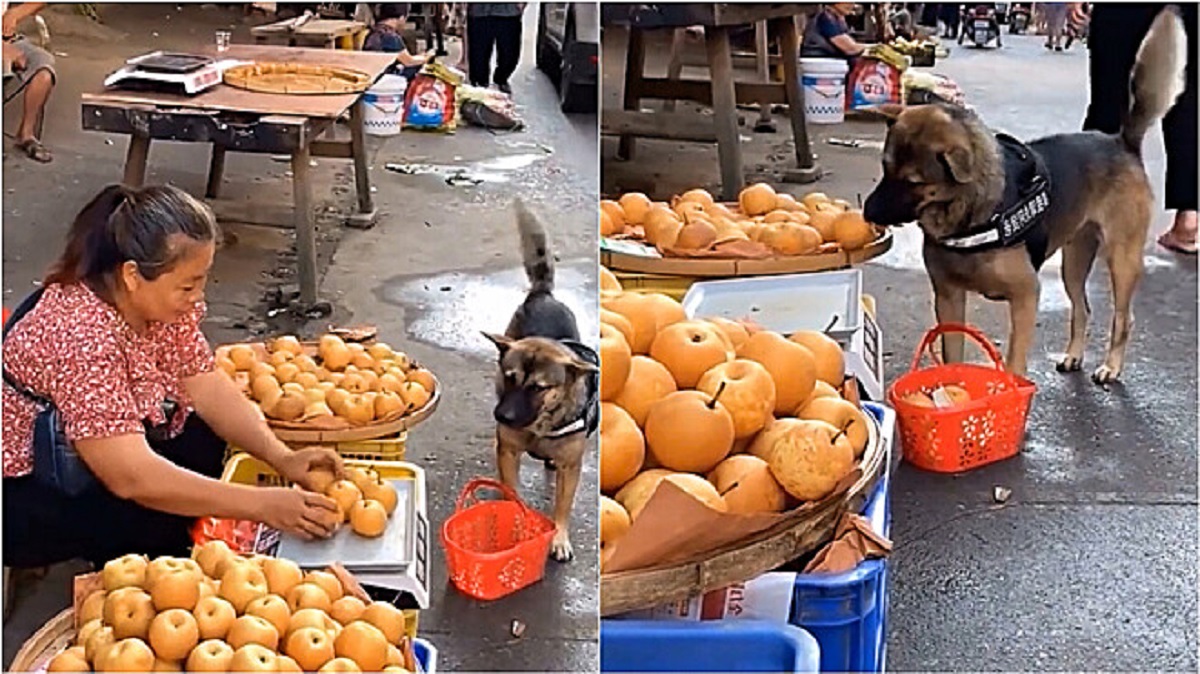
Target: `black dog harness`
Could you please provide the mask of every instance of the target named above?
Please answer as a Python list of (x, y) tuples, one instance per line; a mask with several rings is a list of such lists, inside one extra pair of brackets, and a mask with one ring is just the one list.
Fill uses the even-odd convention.
[[(557, 439), (580, 432), (585, 432), (589, 436), (595, 432), (599, 425), (599, 371), (588, 373), (586, 381), (586, 402), (575, 417), (543, 437), (547, 439)], [(600, 362), (598, 354), (591, 348), (580, 342), (572, 340), (559, 340), (561, 344), (570, 349), (583, 360), (599, 368)]]
[(996, 139), (1002, 152), (1005, 172), (1005, 184), (1003, 198), (991, 217), (984, 223), (963, 234), (937, 240), (936, 244), (944, 248), (965, 253), (997, 248), (1004, 248), (1025, 244), (1035, 269), (1040, 269), (1045, 260), (1048, 243), (1048, 237), (1043, 225), (1044, 217), (1050, 206), (1050, 177), (1044, 162), (1022, 142), (1005, 134), (997, 134)]

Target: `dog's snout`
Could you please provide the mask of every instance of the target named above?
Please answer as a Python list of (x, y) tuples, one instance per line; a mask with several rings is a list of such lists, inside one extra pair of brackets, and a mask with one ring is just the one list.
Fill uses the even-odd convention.
[(898, 185), (898, 181), (884, 178), (866, 199), (863, 209), (863, 218), (876, 225), (891, 226), (901, 225), (917, 219), (912, 196), (906, 187)]
[(521, 390), (506, 392), (495, 408), (493, 414), (495, 421), (503, 425), (513, 428), (523, 428), (532, 423), (536, 415), (532, 402)]

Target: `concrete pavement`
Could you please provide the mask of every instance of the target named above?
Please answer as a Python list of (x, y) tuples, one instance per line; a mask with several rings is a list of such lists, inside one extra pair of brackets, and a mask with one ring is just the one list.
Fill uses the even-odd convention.
[[(379, 224), (370, 231), (345, 231), (337, 221), (353, 207), (353, 176), (346, 162), (319, 160), (314, 195), (321, 221), (321, 296), (335, 306), (331, 319), (304, 324), (266, 316), (265, 295), (292, 282), (291, 232), (230, 225), (238, 240), (220, 251), (209, 295), (210, 319), (205, 328), (213, 343), (281, 331), (315, 334), (328, 323), (372, 323), (387, 342), (408, 352), (438, 375), (447, 393), (436, 416), (409, 434), (408, 459), (426, 468), (432, 531), (432, 608), (421, 615), (420, 633), (438, 646), (441, 670), (594, 670), (597, 665), (597, 521), (593, 495), (597, 489), (594, 439), (578, 496), (573, 535), (576, 559), (567, 565), (549, 561), (544, 581), (507, 599), (486, 604), (468, 599), (449, 586), (437, 533), (469, 477), (494, 474), (491, 413), (494, 348), (479, 331), (503, 331), (526, 288), (510, 202), (518, 194), (544, 217), (558, 264), (559, 294), (576, 312), (584, 335), (596, 335), (596, 117), (563, 115), (549, 81), (532, 67), (537, 4), (528, 6), (522, 63), (512, 82), (528, 130), (508, 135), (461, 127), (455, 135), (409, 133), (369, 142)], [(50, 16), (61, 74), (47, 126), (47, 141), (57, 158), (47, 167), (5, 153), (4, 164), (4, 302), (15, 303), (56, 254), (71, 218), (98, 189), (120, 177), (126, 139), (79, 131), (78, 95), (128, 56), (167, 45), (175, 49), (210, 41), (214, 30), (234, 27), (234, 41), (248, 41), (248, 29), (237, 14), (206, 5), (103, 6), (105, 20), (118, 34), (79, 25), (72, 17)], [(69, 577), (79, 566), (55, 566), (48, 579), (22, 590), (20, 603), (4, 630), (5, 664), (33, 631), (68, 603)], [(289, 203), (288, 166), (265, 157), (231, 156), (227, 171), (231, 196)], [(163, 143), (152, 150), (149, 181), (170, 181), (202, 194), (208, 151), (196, 146)], [(522, 493), (534, 507), (549, 511), (554, 491), (540, 464), (525, 462)], [(405, 176), (383, 169), (390, 162), (428, 165), (438, 172)], [(459, 169), (485, 180), (475, 187), (451, 187), (444, 178)], [(511, 634), (514, 619), (526, 625), (520, 639)]]

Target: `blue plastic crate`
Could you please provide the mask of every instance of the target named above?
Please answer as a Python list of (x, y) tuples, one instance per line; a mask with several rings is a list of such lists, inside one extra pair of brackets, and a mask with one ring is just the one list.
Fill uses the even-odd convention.
[(601, 672), (781, 672), (820, 673), (820, 651), (817, 640), (809, 633), (795, 626), (755, 621), (718, 621), (704, 622), (604, 620), (601, 625)]
[[(881, 672), (885, 663), (887, 600), (887, 559), (865, 561), (854, 570), (836, 574), (802, 574), (798, 576), (794, 588), (790, 622), (807, 630), (815, 637), (820, 645), (822, 671)], [(878, 531), (890, 537), (891, 512), (890, 503), (890, 472), (895, 412), (884, 406), (867, 402), (863, 406), (881, 423), (888, 454), (885, 463), (887, 467), (868, 501), (863, 513)]]
[(437, 649), (429, 642), (421, 638), (415, 638), (413, 641), (413, 650), (414, 656), (418, 663), (420, 671), (430, 674), (434, 674), (437, 670)]

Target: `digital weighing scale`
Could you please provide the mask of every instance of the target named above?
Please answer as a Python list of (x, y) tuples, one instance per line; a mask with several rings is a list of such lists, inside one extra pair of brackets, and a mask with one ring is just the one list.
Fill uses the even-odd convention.
[(221, 83), (224, 70), (246, 62), (234, 59), (218, 60), (205, 56), (157, 51), (127, 60), (125, 66), (108, 76), (103, 83), (107, 88), (121, 85), (135, 88), (168, 89), (182, 90), (188, 95), (194, 95)]

